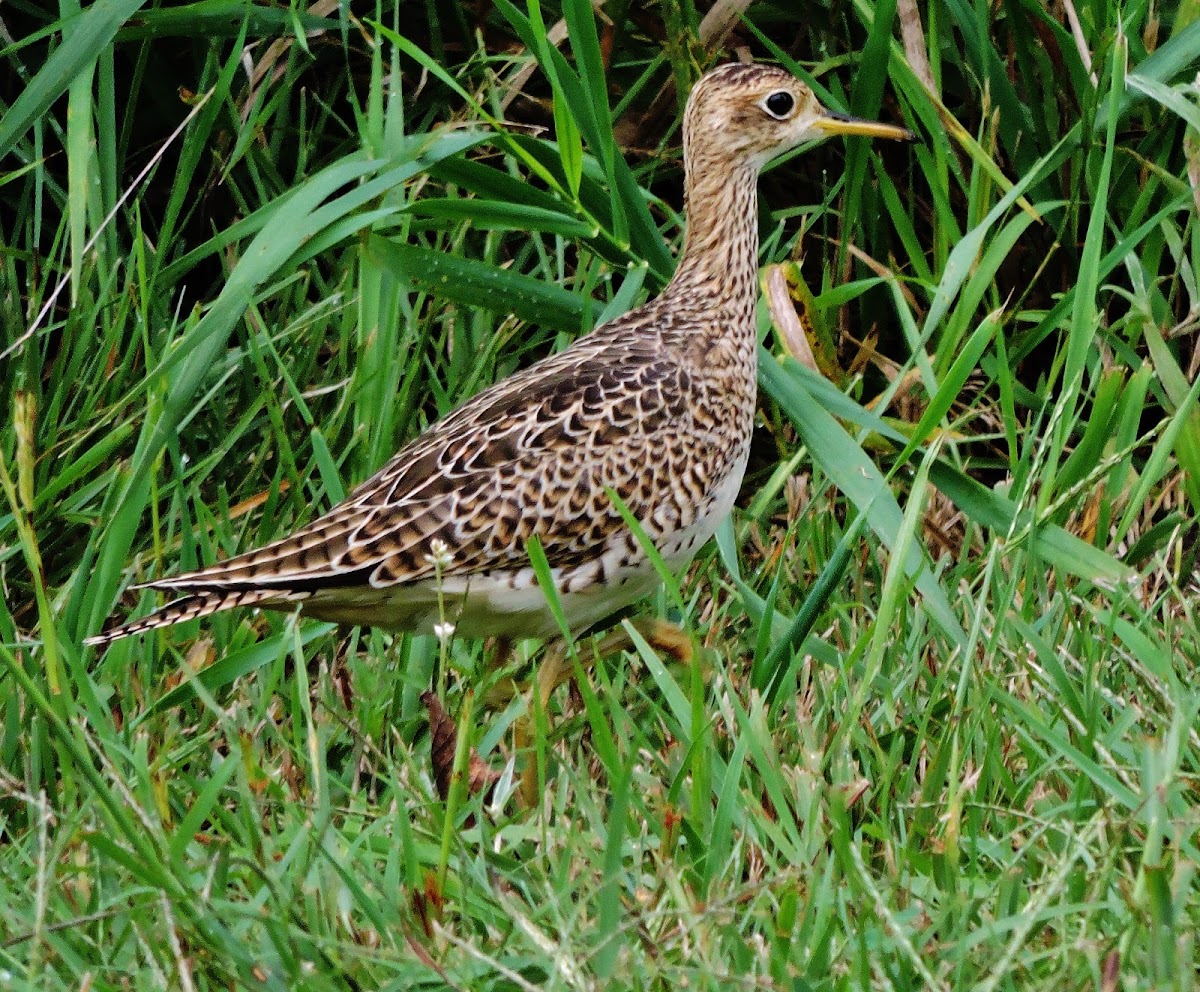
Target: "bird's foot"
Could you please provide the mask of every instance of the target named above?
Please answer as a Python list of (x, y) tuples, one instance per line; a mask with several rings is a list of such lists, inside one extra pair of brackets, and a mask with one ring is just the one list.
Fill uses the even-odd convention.
[[(520, 784), (519, 794), (522, 805), (529, 809), (538, 801), (538, 769), (536, 756), (528, 750), (533, 740), (532, 725), (536, 711), (542, 713), (549, 728), (549, 700), (554, 691), (573, 677), (575, 669), (566, 645), (560, 642), (548, 648), (537, 670), (527, 703), (526, 713), (514, 724), (514, 744), (518, 752), (526, 751), (527, 757)], [(657, 651), (682, 663), (690, 663), (695, 649), (691, 635), (677, 625), (653, 617), (629, 622), (645, 642)], [(627, 629), (621, 628), (604, 636), (593, 646), (597, 657), (604, 657), (621, 651), (635, 649), (637, 645)], [(581, 654), (581, 659), (586, 666), (586, 656)]]
[[(628, 622), (647, 643), (657, 651), (685, 664), (692, 660), (694, 648), (692, 637), (682, 628), (675, 624), (656, 618), (642, 618)], [(636, 645), (628, 630), (623, 626), (603, 636), (597, 647), (597, 653), (602, 657), (621, 651), (636, 649)]]

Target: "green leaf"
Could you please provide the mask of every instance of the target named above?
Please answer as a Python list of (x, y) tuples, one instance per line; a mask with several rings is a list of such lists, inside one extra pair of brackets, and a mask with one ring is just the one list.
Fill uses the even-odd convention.
[(553, 112), (556, 142), (570, 192), (573, 197), (578, 197), (583, 170), (583, 152), (582, 137), (562, 99), (556, 98), (553, 102)]
[(1137, 84), (1109, 93), (1094, 119), (1094, 130), (1098, 132), (1105, 128), (1109, 119), (1109, 104), (1116, 96), (1119, 100), (1118, 116), (1122, 116), (1148, 94), (1147, 85), (1164, 84), (1185, 71), (1194, 69), (1200, 58), (1200, 19), (1190, 23), (1172, 35), (1136, 67)]
[(79, 73), (87, 70), (102, 50), (111, 43), (121, 25), (143, 6), (146, 0), (98, 0), (72, 19), (64, 41), (53, 51), (0, 120), (0, 161), (5, 158), (36, 120), (47, 112), (51, 106), (69, 87)]
[(558, 286), (476, 260), (467, 259), (430, 249), (397, 243), (378, 236), (371, 236), (368, 249), (381, 265), (386, 266), (417, 289), (461, 305), (475, 307), (502, 314), (510, 313), (522, 319), (538, 325), (571, 332), (580, 332), (584, 311), (583, 300)]
[[(800, 380), (771, 357), (760, 363), (759, 381), (795, 423), (818, 466), (868, 519), (871, 528), (885, 545), (893, 549), (900, 535), (903, 515), (883, 476), (862, 450), (820, 403), (804, 387)], [(933, 619), (954, 644), (965, 645), (966, 636), (954, 614), (945, 591), (914, 547), (904, 560), (905, 573), (916, 576), (916, 586), (925, 599)]]
[[(1136, 573), (1110, 555), (1053, 524), (1033, 525), (1033, 513), (1029, 510), (1018, 510), (1014, 503), (944, 462), (939, 462), (930, 467), (930, 477), (934, 485), (974, 522), (1000, 533), (1020, 533), (1037, 555), (1054, 566), (1106, 588), (1115, 589), (1133, 580)], [(888, 424), (842, 395), (825, 380), (792, 360), (786, 360), (782, 365), (766, 351), (760, 351), (760, 386), (777, 399), (790, 415), (792, 408), (779, 397), (795, 397), (801, 390), (812, 397), (822, 412), (828, 411), (851, 422), (872, 428), (885, 437), (904, 444), (907, 439)], [(852, 448), (866, 461), (861, 449), (843, 431), (840, 443), (833, 434), (825, 455), (830, 458), (843, 457), (847, 448)], [(827, 472), (836, 481), (850, 470), (844, 466), (836, 476)], [(865, 481), (854, 480), (856, 491), (868, 486)]]
[(157, 699), (138, 716), (135, 725), (143, 722), (155, 715), (189, 700), (197, 694), (193, 679), (205, 692), (212, 693), (275, 661), (292, 646), (297, 636), (301, 645), (305, 645), (335, 629), (337, 625), (328, 623), (304, 623), (296, 636), (287, 630), (224, 656)]
[(587, 223), (558, 209), (548, 209), (519, 202), (473, 199), (430, 198), (416, 201), (407, 208), (408, 212), (417, 216), (469, 221), (480, 229), (499, 230), (540, 231), (575, 238), (594, 238), (600, 233), (596, 225)]

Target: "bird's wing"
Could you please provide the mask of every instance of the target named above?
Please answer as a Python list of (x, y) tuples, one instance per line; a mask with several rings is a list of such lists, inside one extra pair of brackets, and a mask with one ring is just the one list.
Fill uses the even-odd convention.
[[(350, 585), (393, 586), (432, 578), (439, 566), (444, 578), (527, 565), (526, 542), (537, 536), (551, 566), (569, 567), (591, 558), (623, 524), (604, 489), (615, 491), (637, 519), (671, 526), (682, 485), (685, 505), (700, 483), (689, 448), (718, 426), (694, 424), (695, 377), (674, 359), (648, 347), (633, 345), (624, 349), (568, 349), (484, 391), (423, 433), (337, 507), (294, 534), (211, 567), (148, 583), (157, 588), (213, 591), (264, 588), (301, 592)], [(435, 566), (435, 542), (441, 540), (449, 560)]]

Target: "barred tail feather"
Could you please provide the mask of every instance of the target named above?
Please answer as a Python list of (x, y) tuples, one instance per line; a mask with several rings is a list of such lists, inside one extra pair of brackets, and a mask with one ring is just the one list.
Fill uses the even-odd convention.
[(260, 588), (240, 591), (202, 591), (187, 595), (160, 608), (147, 616), (113, 628), (103, 633), (86, 638), (83, 643), (89, 646), (101, 646), (132, 635), (203, 617), (232, 608), (247, 606), (281, 607), (289, 603), (307, 598), (310, 594), (306, 592), (289, 592), (285, 590)]

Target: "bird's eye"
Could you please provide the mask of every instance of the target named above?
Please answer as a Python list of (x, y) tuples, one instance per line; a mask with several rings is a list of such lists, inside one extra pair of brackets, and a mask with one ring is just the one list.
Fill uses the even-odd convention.
[(795, 105), (794, 97), (788, 91), (782, 90), (771, 93), (765, 100), (763, 105), (767, 112), (778, 119), (785, 119), (792, 111)]

